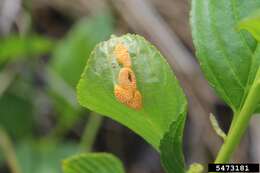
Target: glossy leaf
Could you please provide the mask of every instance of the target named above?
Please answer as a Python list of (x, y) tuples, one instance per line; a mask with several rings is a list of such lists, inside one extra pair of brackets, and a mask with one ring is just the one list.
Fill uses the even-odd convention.
[(260, 61), (260, 53), (257, 49), (257, 43), (249, 33), (244, 31), (240, 32), (236, 30), (239, 21), (253, 11), (260, 7), (260, 1), (258, 0), (212, 0), (192, 0), (192, 10), (191, 14), (192, 32), (197, 56), (200, 62), (202, 68), (210, 84), (217, 92), (220, 97), (236, 112), (240, 110), (249, 91), (256, 74)]
[(124, 173), (124, 170), (122, 164), (117, 158), (110, 154), (102, 153), (98, 153), (100, 154), (81, 154), (68, 159), (64, 161), (62, 166), (63, 168), (63, 172), (66, 173)]
[(260, 41), (260, 10), (258, 9), (257, 11), (245, 18), (239, 23), (238, 28), (239, 29), (244, 29), (250, 32), (259, 43)]
[[(177, 120), (179, 116), (183, 116), (183, 113), (186, 109), (186, 100), (182, 90), (179, 85), (170, 67), (157, 49), (140, 36), (127, 34), (121, 37), (113, 37), (108, 41), (100, 43), (93, 51), (89, 59), (86, 67), (77, 86), (77, 94), (80, 104), (85, 107), (100, 114), (111, 118), (126, 126), (137, 133), (158, 150), (159, 148), (160, 141), (168, 130), (172, 122)], [(117, 100), (114, 94), (114, 87), (117, 82), (117, 77), (121, 67), (116, 60), (113, 52), (115, 48), (115, 46), (120, 43), (124, 44), (127, 48), (131, 56), (132, 66), (134, 72), (137, 79), (137, 86), (143, 98), (143, 107), (141, 110), (137, 110), (130, 108), (119, 102)]]
[(28, 36), (21, 37), (16, 35), (13, 35), (0, 39), (0, 63), (4, 62), (5, 61), (10, 58), (21, 58), (25, 56), (34, 56), (50, 52), (54, 46), (54, 42), (51, 40), (47, 38), (38, 35)]
[[(185, 171), (184, 159), (182, 152), (182, 139), (186, 110), (186, 99), (178, 83), (169, 66), (158, 50), (143, 38), (139, 36), (130, 34), (120, 37), (113, 37), (108, 41), (100, 43), (93, 51), (87, 63), (87, 65), (82, 75), (77, 88), (77, 92), (79, 103), (91, 110), (112, 118), (128, 127), (144, 138), (148, 142), (161, 152), (162, 158), (162, 162), (168, 173), (181, 173)], [(114, 53), (115, 49), (120, 44), (126, 46), (131, 58), (132, 68), (137, 80), (137, 87), (143, 98), (143, 107), (139, 110), (128, 107), (117, 100), (114, 94), (114, 88), (118, 83), (118, 75), (123, 65), (118, 63)], [(175, 160), (169, 163), (169, 160)]]

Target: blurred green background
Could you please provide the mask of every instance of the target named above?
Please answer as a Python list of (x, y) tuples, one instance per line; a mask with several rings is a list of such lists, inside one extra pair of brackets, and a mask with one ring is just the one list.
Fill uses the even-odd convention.
[[(109, 38), (111, 34), (138, 33), (157, 45), (172, 66), (177, 58), (181, 64), (183, 70), (175, 72), (180, 81), (186, 81), (184, 73), (197, 76), (188, 84), (201, 91), (194, 96), (203, 107), (199, 107), (195, 102), (190, 101), (190, 111), (186, 129), (184, 150), (188, 163), (197, 162), (207, 163), (213, 160), (221, 141), (215, 134), (209, 123), (208, 116), (211, 111), (215, 114), (225, 130), (227, 130), (231, 119), (231, 112), (215, 95), (206, 83), (199, 82), (198, 78), (204, 78), (201, 74), (195, 74), (193, 69), (197, 69), (198, 65), (194, 59), (194, 51), (189, 26), (189, 0), (72, 0), (0, 0), (0, 173), (61, 173), (61, 161), (71, 155), (82, 152), (96, 151), (113, 153), (123, 160), (128, 173), (156, 173), (163, 172), (160, 166), (159, 155), (139, 137), (126, 128), (111, 120), (102, 117), (79, 106), (76, 99), (75, 88), (88, 57), (96, 44)], [(235, 156), (236, 161), (260, 160), (259, 116), (254, 119), (247, 136)], [(175, 43), (178, 49), (174, 52), (182, 51), (181, 55), (186, 57), (176, 57), (170, 47)]]
[[(69, 16), (64, 16), (50, 7), (44, 6), (42, 10), (51, 10), (44, 12), (35, 12), (35, 5), (38, 2), (28, 1), (1, 1), (0, 5), (2, 14), (1, 19), (7, 21), (1, 21), (2, 30), (0, 44), (0, 131), (0, 143), (2, 151), (0, 153), (0, 172), (24, 172), (29, 173), (37, 172), (41, 173), (52, 172), (61, 172), (61, 160), (71, 155), (88, 150), (88, 147), (92, 147), (96, 135), (94, 124), (98, 129), (100, 118), (91, 114), (88, 110), (82, 109), (77, 102), (75, 92), (75, 88), (91, 51), (97, 43), (106, 39), (114, 32), (114, 19), (109, 9), (105, 7), (103, 11), (84, 16), (77, 18), (72, 18)], [(57, 20), (63, 24), (60, 26), (64, 31), (52, 34), (52, 27), (39, 21), (39, 16), (45, 14), (55, 15), (49, 20)], [(80, 145), (80, 134), (72, 131), (74, 127), (80, 125), (80, 130), (84, 130), (85, 126), (93, 129), (86, 131), (87, 139), (82, 138), (84, 144)], [(4, 15), (10, 15), (6, 13), (17, 13), (15, 17), (19, 17), (18, 21), (10, 21), (9, 30), (4, 31), (9, 19)], [(17, 11), (11, 7), (19, 4)], [(14, 11), (5, 12), (9, 8)], [(93, 137), (87, 138), (93, 133)], [(16, 167), (15, 171), (10, 167)]]

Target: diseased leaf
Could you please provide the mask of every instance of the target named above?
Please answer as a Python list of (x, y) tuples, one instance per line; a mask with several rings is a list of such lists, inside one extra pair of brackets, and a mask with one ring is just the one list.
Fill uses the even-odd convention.
[(260, 61), (260, 51), (258, 51), (257, 44), (248, 32), (238, 32), (236, 29), (239, 21), (253, 11), (260, 8), (260, 0), (201, 0), (193, 0), (192, 3), (191, 21), (192, 25), (192, 33), (196, 49), (196, 53), (202, 68), (210, 84), (217, 92), (220, 97), (236, 112), (240, 110), (249, 91), (256, 74)]
[(121, 162), (114, 156), (110, 154), (103, 153), (100, 153), (96, 154), (81, 154), (68, 159), (64, 161), (63, 160), (63, 165), (62, 165), (64, 173), (124, 173), (124, 170)]
[[(77, 96), (80, 103), (83, 106), (102, 115), (109, 117), (117, 121), (131, 129), (144, 138), (148, 142), (158, 150), (159, 150), (160, 139), (161, 140), (173, 121), (177, 121), (179, 116), (184, 116), (183, 113), (186, 109), (186, 100), (182, 90), (179, 85), (170, 67), (156, 48), (140, 36), (127, 34), (121, 37), (114, 37), (107, 41), (99, 44), (91, 54), (86, 67), (77, 86)], [(114, 94), (114, 90), (118, 83), (118, 76), (121, 71), (122, 66), (118, 63), (114, 53), (116, 45), (123, 44), (127, 49), (131, 57), (132, 69), (136, 78), (137, 88), (141, 93), (143, 107), (139, 110), (133, 109), (119, 102)]]
[(245, 18), (240, 22), (239, 21), (238, 29), (244, 29), (250, 32), (259, 43), (260, 41), (260, 10), (258, 9), (257, 11)]

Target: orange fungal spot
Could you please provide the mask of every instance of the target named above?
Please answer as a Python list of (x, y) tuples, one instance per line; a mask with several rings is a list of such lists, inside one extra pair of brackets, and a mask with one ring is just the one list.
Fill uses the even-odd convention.
[(130, 55), (129, 55), (127, 47), (121, 43), (120, 43), (118, 44), (117, 44), (114, 50), (114, 53), (117, 59), (117, 61), (125, 67), (131, 67), (131, 62)]
[(119, 102), (124, 103), (126, 103), (133, 99), (133, 91), (125, 89), (118, 85), (115, 85), (114, 90), (114, 94)]
[(118, 77), (118, 84), (124, 88), (127, 89), (132, 90), (136, 90), (137, 86), (136, 85), (136, 78), (134, 72), (133, 73), (132, 69), (126, 67), (122, 67), (120, 71)]
[(123, 67), (120, 70), (118, 76), (118, 82), (119, 83), (114, 86), (114, 94), (117, 100), (120, 102), (133, 109), (138, 110), (142, 108), (142, 96), (139, 90), (137, 89), (136, 78), (135, 74), (131, 67), (131, 59), (126, 46), (125, 47), (122, 43), (118, 43), (120, 44), (117, 44), (114, 50), (114, 53), (117, 59), (118, 63), (122, 64)]
[(138, 110), (142, 108), (142, 97), (141, 93), (137, 90), (134, 92), (134, 97), (128, 102), (125, 104), (131, 108)]

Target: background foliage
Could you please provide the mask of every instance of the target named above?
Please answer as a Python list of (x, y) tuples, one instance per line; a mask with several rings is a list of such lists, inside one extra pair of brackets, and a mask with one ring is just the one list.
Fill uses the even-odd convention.
[[(113, 170), (118, 172), (137, 173), (184, 172), (190, 164), (195, 162), (206, 163), (213, 161), (222, 142), (210, 125), (208, 115), (212, 112), (216, 117), (224, 131), (228, 130), (232, 114), (229, 105), (235, 113), (239, 111), (249, 90), (259, 64), (258, 53), (259, 29), (258, 24), (260, 4), (258, 0), (218, 0), (194, 0), (192, 15), (193, 36), (198, 57), (204, 73), (212, 86), (220, 97), (220, 100), (208, 86), (199, 70), (195, 57), (189, 22), (189, 12), (191, 4), (190, 0), (130, 0), (109, 1), (105, 0), (77, 0), (73, 1), (59, 0), (46, 1), (38, 0), (2, 0), (0, 4), (0, 172), (12, 173), (39, 172), (72, 173), (78, 171), (78, 164), (84, 173), (92, 164), (90, 171), (97, 170), (96, 163), (103, 165), (102, 171)], [(129, 48), (134, 61), (133, 67), (136, 72), (138, 85), (144, 96), (144, 109), (139, 112), (129, 109), (115, 101), (112, 90), (116, 81), (105, 57), (111, 56), (111, 51), (116, 41), (123, 41)], [(244, 140), (234, 158), (234, 163), (260, 159), (259, 146), (259, 116), (252, 121), (249, 134)], [(84, 66), (90, 57), (90, 64), (107, 73), (97, 74)], [(126, 33), (137, 33), (145, 38), (130, 34), (122, 37), (110, 37), (111, 34), (122, 35)], [(76, 85), (81, 77), (78, 90), (80, 105), (77, 100)], [(85, 154), (90, 151), (103, 153), (97, 154)], [(100, 83), (107, 88), (99, 88)], [(118, 63), (116, 69), (112, 72), (118, 72)], [(188, 98), (184, 97), (183, 89)], [(90, 55), (93, 49), (95, 54)], [(103, 163), (110, 161), (109, 165)]]

